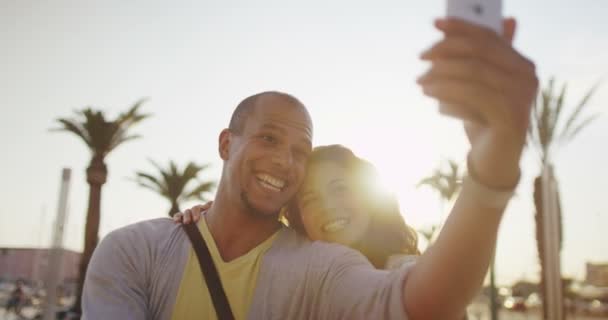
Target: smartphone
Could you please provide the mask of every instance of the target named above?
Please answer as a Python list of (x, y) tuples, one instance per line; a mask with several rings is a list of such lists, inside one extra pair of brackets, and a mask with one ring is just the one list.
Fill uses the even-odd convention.
[(462, 19), (472, 23), (486, 27), (500, 34), (502, 33), (502, 0), (447, 0), (446, 16)]
[[(503, 33), (502, 26), (502, 0), (447, 0), (446, 16), (461, 19), (493, 30), (499, 34)], [(443, 114), (466, 119), (474, 122), (483, 123), (483, 119), (478, 115), (473, 113), (469, 113), (463, 109), (440, 101), (440, 109)]]

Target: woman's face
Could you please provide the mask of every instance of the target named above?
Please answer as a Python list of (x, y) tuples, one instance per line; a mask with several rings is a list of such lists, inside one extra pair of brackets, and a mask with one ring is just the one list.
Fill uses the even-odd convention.
[(352, 176), (348, 174), (346, 169), (331, 161), (325, 161), (309, 167), (301, 189), (296, 197), (297, 205), (300, 211), (303, 225), (307, 233), (312, 240), (320, 240), (328, 242), (335, 242), (350, 246), (360, 239), (366, 231), (370, 220), (368, 213), (360, 200), (360, 193)]

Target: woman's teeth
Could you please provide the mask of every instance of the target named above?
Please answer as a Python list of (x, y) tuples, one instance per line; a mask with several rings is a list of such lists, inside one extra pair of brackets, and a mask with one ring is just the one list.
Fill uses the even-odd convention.
[(348, 224), (349, 220), (345, 218), (340, 218), (332, 220), (321, 227), (324, 232), (335, 232), (340, 231), (345, 228)]
[(282, 190), (264, 181), (260, 181), (260, 184), (265, 188), (274, 192), (279, 192)]

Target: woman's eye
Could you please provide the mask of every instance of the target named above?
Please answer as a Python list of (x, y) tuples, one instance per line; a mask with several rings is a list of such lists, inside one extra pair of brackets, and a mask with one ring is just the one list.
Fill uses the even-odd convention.
[(311, 206), (315, 201), (315, 199), (313, 198), (310, 198), (302, 200), (300, 205), (303, 209), (304, 208)]
[(308, 156), (308, 155), (305, 151), (299, 150), (295, 150), (294, 152), (294, 156), (297, 160), (302, 161), (306, 160)]
[(347, 186), (343, 185), (339, 185), (334, 188), (334, 192), (339, 194), (343, 194), (348, 192), (349, 190)]

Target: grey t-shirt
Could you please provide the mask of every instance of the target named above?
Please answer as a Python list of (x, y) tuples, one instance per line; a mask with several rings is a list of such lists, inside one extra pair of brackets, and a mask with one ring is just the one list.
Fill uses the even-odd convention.
[[(247, 319), (407, 319), (403, 305), (403, 286), (407, 272), (413, 264), (407, 264), (393, 271), (377, 270), (358, 252), (340, 245), (309, 240), (286, 227), (280, 231), (272, 246), (265, 254), (260, 269), (252, 302)], [(83, 319), (95, 320), (100, 319), (170, 319), (184, 269), (191, 246), (183, 229), (167, 217), (134, 224), (114, 231), (107, 235), (96, 249), (89, 265), (83, 292)]]

